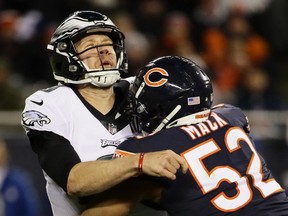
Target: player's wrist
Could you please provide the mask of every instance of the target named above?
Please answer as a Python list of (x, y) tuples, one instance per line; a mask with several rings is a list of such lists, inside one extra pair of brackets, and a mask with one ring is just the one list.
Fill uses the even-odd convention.
[(140, 153), (135, 155), (134, 167), (135, 173), (134, 177), (136, 177), (142, 174), (143, 174), (143, 167), (144, 157), (144, 153)]
[(143, 172), (143, 167), (144, 157), (144, 153), (140, 153), (138, 163), (138, 173), (140, 176)]

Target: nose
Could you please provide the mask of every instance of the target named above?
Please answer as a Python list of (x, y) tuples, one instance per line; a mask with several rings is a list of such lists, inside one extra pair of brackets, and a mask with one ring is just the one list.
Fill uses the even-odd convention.
[(108, 47), (99, 47), (98, 50), (100, 55), (108, 54), (109, 52), (110, 51), (106, 48)]

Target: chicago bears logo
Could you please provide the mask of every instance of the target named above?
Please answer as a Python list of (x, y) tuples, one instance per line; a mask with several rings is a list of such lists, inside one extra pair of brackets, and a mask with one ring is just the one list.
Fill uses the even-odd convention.
[[(168, 72), (162, 68), (156, 67), (157, 68), (153, 68), (147, 71), (145, 75), (143, 76), (144, 80), (145, 83), (150, 87), (159, 87), (165, 84), (168, 80), (168, 76), (169, 76)], [(151, 81), (150, 76), (154, 73), (159, 73), (164, 76), (167, 77), (167, 78), (162, 77), (160, 80), (156, 81)]]
[(51, 121), (47, 116), (39, 112), (34, 110), (29, 110), (31, 111), (27, 111), (22, 114), (22, 121), (25, 126), (35, 126), (35, 123), (39, 125), (39, 126), (43, 126), (45, 124), (49, 124)]

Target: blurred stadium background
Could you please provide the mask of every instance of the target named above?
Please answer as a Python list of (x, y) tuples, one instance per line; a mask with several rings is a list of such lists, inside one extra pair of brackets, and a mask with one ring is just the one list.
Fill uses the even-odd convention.
[(214, 82), (215, 100), (214, 104), (221, 103), (230, 103), (242, 108), (250, 119), (252, 134), (256, 142), (257, 147), (270, 166), (276, 179), (280, 181), (284, 187), (288, 188), (288, 109), (288, 0), (193, 0), (120, 0), (0, 0), (0, 138), (6, 139), (11, 155), (11, 163), (21, 168), (31, 175), (41, 203), (41, 216), (52, 216), (45, 192), (45, 183), (35, 155), (31, 151), (28, 141), (20, 124), (20, 117), (24, 104), (24, 99), (35, 91), (55, 84), (49, 64), (46, 50), (46, 46), (52, 33), (58, 24), (73, 11), (86, 9), (95, 10), (108, 15), (125, 34), (129, 61), (129, 71), (131, 75), (135, 75), (140, 67), (153, 58), (163, 55), (179, 55), (187, 57), (193, 60), (205, 69)]

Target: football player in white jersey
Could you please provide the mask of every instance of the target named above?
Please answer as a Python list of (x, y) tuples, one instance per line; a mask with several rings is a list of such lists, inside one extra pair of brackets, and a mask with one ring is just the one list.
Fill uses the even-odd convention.
[(127, 71), (127, 59), (124, 44), (124, 35), (107, 16), (93, 11), (79, 11), (72, 14), (61, 23), (54, 33), (48, 46), (50, 61), (54, 77), (59, 83), (58, 85), (47, 89), (37, 91), (26, 99), (22, 117), (22, 124), (28, 136), (33, 150), (37, 155), (47, 183), (46, 188), (54, 216), (73, 216), (80, 215), (92, 195), (102, 192), (141, 172), (154, 176), (160, 176), (175, 179), (175, 172), (180, 168), (185, 171), (187, 166), (184, 160), (178, 155), (171, 151), (162, 151), (145, 154), (144, 161), (138, 153), (135, 156), (109, 160), (112, 156), (118, 144), (128, 137), (133, 136), (129, 125), (130, 119), (126, 110), (129, 81), (120, 79)]

